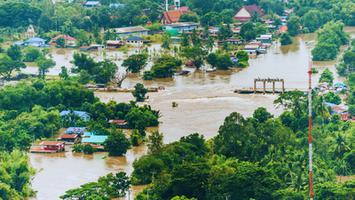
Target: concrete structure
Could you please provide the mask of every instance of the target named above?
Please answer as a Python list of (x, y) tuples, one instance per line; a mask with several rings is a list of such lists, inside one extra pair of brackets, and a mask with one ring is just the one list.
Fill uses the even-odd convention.
[(258, 78), (256, 79), (254, 79), (254, 93), (258, 92), (257, 91), (257, 84), (258, 82), (262, 82), (263, 84), (263, 93), (266, 94), (266, 83), (272, 83), (272, 92), (274, 95), (276, 91), (275, 88), (275, 83), (277, 82), (281, 82), (282, 84), (282, 92), (286, 91), (285, 90), (284, 81), (284, 79), (280, 79), (276, 78), (275, 79), (271, 78), (264, 79)]
[(135, 46), (142, 46), (144, 44), (145, 40), (143, 38), (135, 36), (134, 36), (127, 38), (126, 43), (127, 44)]

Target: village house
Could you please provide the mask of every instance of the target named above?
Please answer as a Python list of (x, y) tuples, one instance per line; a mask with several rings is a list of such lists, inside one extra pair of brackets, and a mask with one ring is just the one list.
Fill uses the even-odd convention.
[(133, 27), (116, 28), (113, 29), (115, 33), (116, 33), (118, 37), (122, 38), (126, 38), (132, 36), (136, 36), (140, 37), (148, 35), (148, 29), (147, 29), (142, 26), (131, 26)]
[(99, 1), (86, 1), (83, 5), (84, 7), (91, 8), (102, 6), (101, 5)]
[(245, 51), (251, 56), (256, 56), (258, 53), (259, 48), (260, 50), (260, 45), (256, 44), (249, 44), (244, 47), (244, 51)]
[(73, 37), (72, 37), (68, 35), (62, 34), (57, 36), (53, 38), (52, 38), (50, 43), (55, 45), (59, 45), (57, 44), (57, 40), (62, 38), (63, 40), (64, 38), (64, 46), (67, 47), (76, 47), (77, 45), (77, 40)]
[(268, 35), (261, 35), (255, 39), (257, 40), (255, 41), (258, 41), (265, 45), (270, 46), (272, 42), (272, 35), (270, 34), (266, 34)]
[(67, 143), (76, 143), (78, 141), (79, 137), (79, 135), (77, 134), (64, 134), (60, 136), (59, 139), (59, 140), (63, 141)]
[(32, 37), (34, 38), (31, 38), (27, 40), (22, 43), (23, 46), (27, 46), (42, 47), (48, 47), (47, 43), (46, 45), (46, 40), (41, 38), (36, 37)]
[(238, 38), (228, 38), (222, 41), (219, 41), (220, 45), (222, 43), (225, 43), (233, 45), (240, 45), (244, 43), (244, 41)]
[(106, 140), (109, 137), (106, 135), (95, 135), (94, 133), (90, 132), (85, 132), (81, 141), (81, 143), (86, 144), (92, 144), (99, 145), (103, 145), (103, 144)]
[(126, 43), (127, 44), (135, 46), (142, 46), (144, 44), (145, 40), (143, 38), (135, 36), (134, 36), (127, 38)]
[(106, 43), (106, 48), (111, 49), (120, 48), (118, 47), (124, 46), (125, 43), (123, 41), (119, 40), (107, 40)]
[(105, 47), (104, 45), (98, 44), (93, 44), (89, 46), (82, 46), (78, 49), (81, 51), (100, 51), (104, 49)]
[(54, 153), (61, 152), (65, 151), (65, 143), (61, 141), (42, 141), (39, 145), (41, 146), (39, 147), (35, 147), (31, 148), (30, 152), (35, 153)]
[(83, 135), (86, 129), (85, 127), (68, 127), (65, 131), (66, 134), (74, 134)]
[(26, 39), (31, 38), (37, 37), (35, 36), (37, 35), (34, 29), (33, 25), (29, 25), (29, 28), (28, 26), (27, 30), (24, 34), (24, 38), (28, 38)]
[(235, 20), (242, 22), (246, 22), (251, 20), (254, 15), (257, 15), (259, 17), (263, 17), (265, 15), (261, 8), (256, 5), (249, 5), (247, 6), (243, 6), (237, 13), (234, 17)]
[(161, 24), (169, 24), (176, 23), (180, 21), (180, 17), (185, 14), (187, 14), (191, 11), (190, 10), (188, 7), (184, 6), (185, 7), (181, 7), (174, 10), (171, 10), (164, 12), (161, 18)]
[(115, 125), (120, 128), (127, 128), (128, 124), (129, 123), (125, 120), (109, 120), (109, 123)]
[(198, 28), (199, 24), (194, 22), (179, 22), (177, 23), (167, 24), (163, 26), (164, 31), (175, 30), (179, 33), (190, 32)]
[(71, 115), (75, 115), (79, 117), (80, 118), (82, 118), (80, 119), (84, 121), (88, 121), (90, 120), (90, 116), (87, 112), (81, 111), (77, 111), (63, 110), (65, 111), (61, 111), (60, 114), (61, 117), (71, 117)]

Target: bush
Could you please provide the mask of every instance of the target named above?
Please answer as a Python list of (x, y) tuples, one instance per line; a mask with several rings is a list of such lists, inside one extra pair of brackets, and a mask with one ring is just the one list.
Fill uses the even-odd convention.
[(287, 45), (292, 44), (293, 41), (292, 40), (291, 35), (290, 37), (289, 33), (285, 32), (287, 33), (284, 33), (282, 34), (280, 39), (281, 45)]
[(104, 144), (105, 148), (109, 153), (110, 156), (121, 156), (125, 154), (130, 147), (130, 142), (125, 136), (122, 131), (112, 130), (112, 131), (108, 137)]
[(325, 69), (322, 73), (319, 80), (320, 83), (324, 82), (329, 84), (330, 85), (334, 84), (333, 83), (333, 79), (334, 80), (333, 74), (329, 69)]
[(24, 61), (27, 62), (33, 62), (35, 61), (42, 56), (43, 56), (40, 50), (34, 47), (29, 47), (24, 50), (25, 54), (25, 56)]
[(83, 153), (86, 154), (92, 154), (96, 151), (94, 147), (93, 149), (93, 146), (89, 144), (85, 144), (82, 149)]
[(324, 95), (324, 99), (326, 102), (333, 103), (338, 105), (341, 104), (341, 100), (340, 96), (332, 92), (330, 92)]

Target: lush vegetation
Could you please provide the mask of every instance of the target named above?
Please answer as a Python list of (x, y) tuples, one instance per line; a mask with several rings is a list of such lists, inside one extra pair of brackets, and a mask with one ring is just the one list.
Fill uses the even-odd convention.
[(111, 200), (109, 199), (124, 197), (129, 188), (130, 184), (129, 178), (127, 176), (124, 172), (119, 172), (115, 174), (109, 174), (105, 176), (99, 178), (97, 182), (86, 183), (78, 188), (69, 190), (62, 196), (60, 198), (65, 200), (80, 199), (84, 199), (107, 200)]
[(317, 33), (317, 43), (315, 47), (312, 51), (313, 60), (316, 61), (323, 61), (334, 60), (337, 56), (339, 52), (340, 47), (343, 45), (347, 44), (348, 40), (348, 36), (346, 34), (343, 29), (344, 27), (343, 23), (339, 22), (335, 22), (331, 21), (324, 25)]
[[(296, 91), (282, 94), (274, 103), (281, 105), (287, 109), (280, 117), (274, 117), (264, 108), (258, 108), (250, 118), (245, 118), (238, 113), (233, 113), (227, 117), (218, 131), (218, 135), (208, 142), (200, 134), (193, 134), (182, 138), (177, 142), (162, 146), (158, 141), (163, 139), (158, 137), (149, 145), (150, 153), (135, 162), (132, 177), (132, 184), (146, 184), (151, 183), (147, 189), (139, 195), (136, 199), (146, 199), (149, 191), (149, 198), (160, 199), (167, 199), (183, 195), (188, 198), (207, 199), (214, 199), (221, 197), (235, 199), (241, 198), (246, 199), (305, 199), (307, 195), (307, 127), (307, 97), (304, 93)], [(353, 136), (354, 126), (348, 122), (342, 122), (335, 116), (330, 116), (327, 108), (323, 106), (321, 97), (314, 95), (314, 114), (315, 122), (313, 135), (317, 138), (314, 142), (315, 152), (314, 170), (317, 181), (315, 188), (316, 196), (321, 199), (337, 198), (344, 199), (351, 198), (351, 190), (353, 182), (335, 184), (335, 176), (353, 174), (352, 165), (354, 134)]]

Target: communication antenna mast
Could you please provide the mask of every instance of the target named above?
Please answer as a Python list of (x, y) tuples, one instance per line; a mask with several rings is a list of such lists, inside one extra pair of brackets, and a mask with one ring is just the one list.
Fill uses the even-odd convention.
[(309, 78), (308, 98), (308, 126), (309, 126), (308, 131), (308, 135), (309, 153), (309, 192), (310, 200), (313, 200), (314, 196), (313, 185), (313, 159), (312, 140), (313, 140), (312, 135), (312, 62), (310, 59), (309, 64), (309, 72), (308, 70)]

